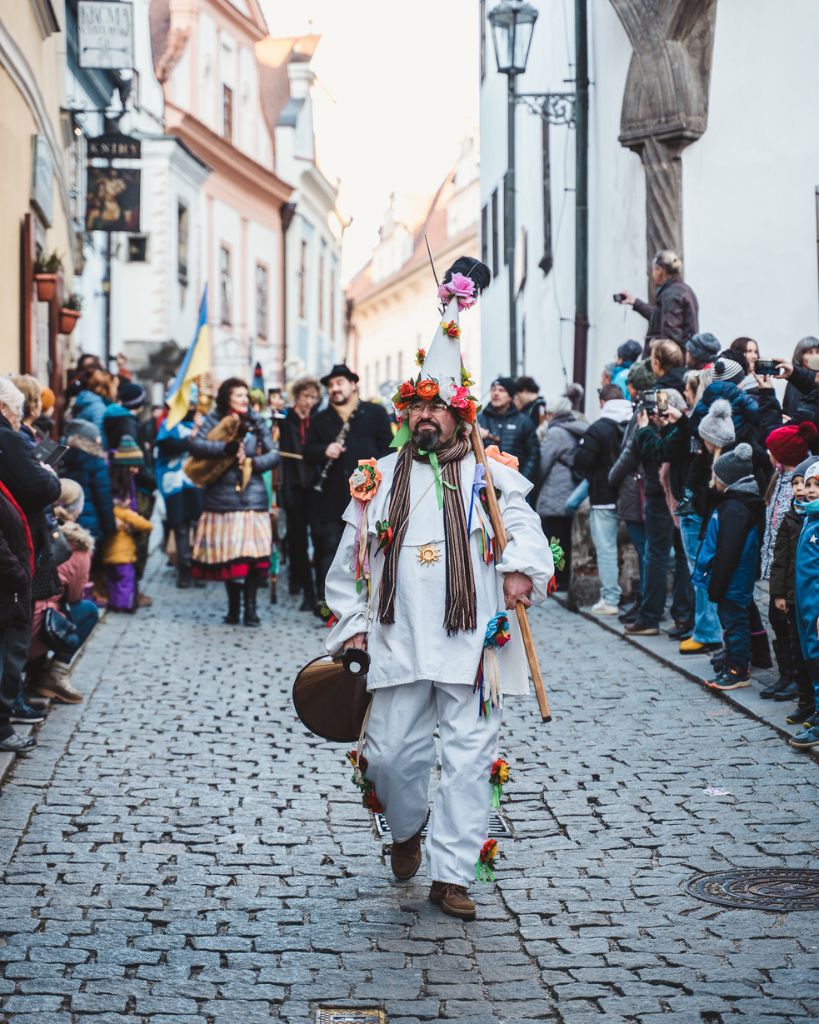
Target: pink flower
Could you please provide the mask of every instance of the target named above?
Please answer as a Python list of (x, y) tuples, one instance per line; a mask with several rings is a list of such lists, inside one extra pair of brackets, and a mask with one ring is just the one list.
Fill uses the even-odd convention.
[(474, 295), (475, 285), (471, 278), (456, 272), (452, 276), (450, 281), (440, 286), (438, 296), (446, 303), (453, 297), (457, 297), (459, 310), (469, 309), (477, 303)]
[(468, 401), (468, 392), (466, 388), (462, 386), (456, 386), (449, 402), (452, 407), (458, 409), (465, 409)]

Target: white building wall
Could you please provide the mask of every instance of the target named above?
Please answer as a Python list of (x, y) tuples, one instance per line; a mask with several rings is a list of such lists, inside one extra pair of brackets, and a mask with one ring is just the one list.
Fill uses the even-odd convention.
[[(683, 152), (683, 208), (685, 275), (700, 299), (700, 326), (728, 342), (742, 333), (759, 338), (764, 354), (786, 356), (800, 336), (817, 331), (816, 187), (819, 182), (819, 138), (810, 128), (819, 99), (813, 42), (819, 32), (819, 7), (808, 0), (795, 0), (787, 18), (764, 0), (721, 0), (718, 5), (707, 132)], [(618, 143), (623, 94), (632, 48), (609, 0), (589, 0), (590, 135), (589, 152), (589, 329), (587, 392), (593, 395), (602, 365), (613, 358), (618, 344), (630, 337), (643, 339), (647, 323), (629, 309), (614, 304), (611, 294), (624, 288), (646, 296), (645, 181), (640, 157)], [(545, 394), (562, 391), (573, 364), (574, 276), (574, 128), (551, 127), (551, 190), (554, 269), (545, 277), (537, 265), (542, 253), (541, 118), (517, 107), (517, 225), (528, 230), (528, 279), (518, 303), (519, 351), (524, 320), (526, 337), (524, 371), (536, 377)], [(503, 175), (506, 168), (506, 78), (497, 73), (487, 25), (486, 77), (481, 90), (481, 204), (498, 188), (500, 274), (481, 300), (483, 351), (481, 385), (509, 366), (507, 295), (503, 262)], [(574, 55), (572, 6), (533, 0), (539, 10), (527, 71), (518, 81), (519, 92), (571, 91)]]
[(197, 83), (196, 94), (192, 97), (194, 106), (193, 113), (205, 124), (214, 131), (221, 134), (221, 124), (217, 116), (221, 99), (219, 95), (221, 78), (220, 57), (217, 29), (214, 21), (206, 12), (201, 11), (198, 18), (196, 33), (196, 49), (198, 60)]

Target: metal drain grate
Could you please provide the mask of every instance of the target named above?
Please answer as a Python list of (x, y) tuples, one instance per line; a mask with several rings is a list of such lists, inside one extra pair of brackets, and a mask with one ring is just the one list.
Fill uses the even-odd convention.
[(762, 910), (776, 912), (819, 910), (819, 870), (801, 869), (761, 868), (757, 869), (736, 869), (697, 875), (686, 884), (686, 892), (701, 900), (730, 908)]
[(354, 1007), (350, 1008), (332, 1007), (320, 1007), (317, 1011), (315, 1024), (387, 1024), (387, 1016), (384, 1010), (376, 1008)]
[[(498, 838), (511, 837), (512, 833), (511, 829), (501, 814), (494, 811), (490, 815), (490, 821), (488, 835), (491, 838)], [(376, 830), (380, 838), (391, 841), (392, 837), (386, 818), (383, 814), (378, 813), (374, 815)], [(421, 835), (426, 836), (428, 825), (425, 825)]]

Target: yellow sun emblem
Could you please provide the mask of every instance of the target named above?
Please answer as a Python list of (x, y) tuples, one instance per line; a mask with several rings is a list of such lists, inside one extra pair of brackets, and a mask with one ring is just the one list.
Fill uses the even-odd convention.
[(438, 562), (441, 557), (441, 552), (437, 545), (429, 543), (424, 545), (419, 548), (418, 557), (419, 564), (424, 565), (431, 565)]

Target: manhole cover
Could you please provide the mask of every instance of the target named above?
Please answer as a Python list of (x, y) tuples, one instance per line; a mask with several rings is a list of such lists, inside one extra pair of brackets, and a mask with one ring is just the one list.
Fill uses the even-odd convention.
[(387, 1024), (387, 1017), (385, 1011), (377, 1008), (356, 1008), (320, 1007), (317, 1011), (316, 1024)]
[(686, 885), (687, 892), (698, 899), (727, 907), (781, 912), (819, 910), (819, 870), (799, 869), (760, 868), (756, 869), (735, 869), (699, 875), (690, 880)]
[[(511, 837), (512, 833), (510, 828), (501, 814), (497, 812), (491, 812), (488, 834), (489, 838), (496, 838)], [(392, 837), (390, 829), (384, 814), (379, 813), (374, 815), (376, 831), (379, 837), (387, 841), (392, 841)], [(425, 825), (422, 831), (422, 835), (426, 837), (427, 831), (427, 825)]]

